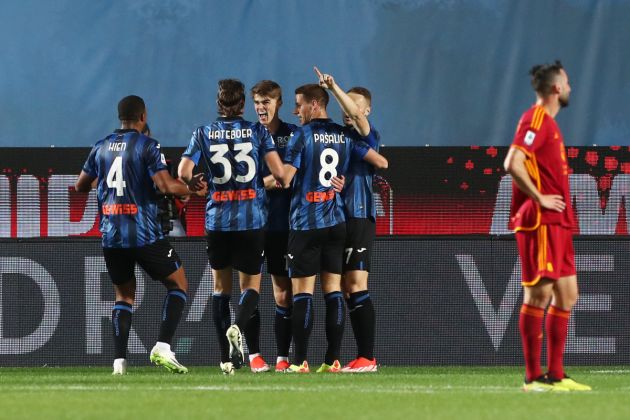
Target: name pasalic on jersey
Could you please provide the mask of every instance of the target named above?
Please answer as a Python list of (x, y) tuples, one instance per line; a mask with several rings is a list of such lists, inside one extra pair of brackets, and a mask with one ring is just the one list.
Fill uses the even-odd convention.
[(209, 139), (217, 140), (218, 139), (228, 139), (247, 138), (251, 138), (253, 134), (252, 129), (248, 128), (242, 128), (244, 129), (224, 130), (213, 130), (209, 131), (208, 136)]
[(318, 142), (326, 144), (334, 143), (338, 144), (341, 143), (345, 143), (345, 138), (343, 134), (319, 133), (314, 133), (313, 136), (315, 142)]

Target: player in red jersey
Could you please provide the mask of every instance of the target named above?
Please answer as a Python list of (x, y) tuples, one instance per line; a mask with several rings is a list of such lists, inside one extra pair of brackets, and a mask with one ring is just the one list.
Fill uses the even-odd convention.
[[(530, 71), (532, 86), (536, 93), (536, 104), (524, 113), (519, 122), (513, 142), (504, 163), (505, 170), (513, 177), (513, 191), (510, 220), (510, 226), (515, 232), (522, 268), (522, 283), (524, 287), (524, 298), (519, 320), (519, 325), (526, 368), (524, 391), (589, 391), (590, 387), (578, 383), (566, 376), (563, 367), (563, 358), (570, 313), (578, 298), (578, 290), (572, 238), (573, 213), (569, 188), (568, 168), (563, 137), (554, 118), (562, 108), (568, 106), (571, 89), (566, 72), (560, 62), (534, 66)], [(540, 360), (543, 335), (543, 318), (550, 302), (545, 325), (547, 340), (548, 373), (543, 374)]]

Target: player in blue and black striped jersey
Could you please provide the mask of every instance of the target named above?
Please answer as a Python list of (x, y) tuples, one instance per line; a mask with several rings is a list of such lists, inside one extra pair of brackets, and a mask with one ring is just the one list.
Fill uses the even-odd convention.
[(295, 362), (286, 370), (290, 372), (308, 372), (307, 354), (308, 340), (312, 327), (312, 298), (316, 274), (321, 273), (321, 285), (326, 299), (326, 331), (328, 346), (324, 362), (317, 372), (340, 372), (340, 366), (338, 361), (345, 314), (340, 284), (345, 236), (345, 220), (343, 199), (333, 189), (331, 179), (346, 172), (352, 158), (363, 159), (378, 167), (387, 167), (387, 160), (372, 149), (350, 130), (332, 122), (327, 115), (328, 94), (323, 88), (315, 84), (307, 84), (296, 89), (296, 107), (294, 112), (299, 118), (302, 126), (295, 131), (289, 142), (284, 160), (285, 164), (284, 184), (292, 180), (292, 196), (290, 214), (290, 227), (288, 251), (289, 272), (293, 288), (293, 333), (295, 348)]
[[(268, 219), (265, 236), (265, 255), (267, 263), (267, 270), (272, 279), (274, 296), (276, 304), (274, 323), (274, 329), (277, 348), (276, 372), (283, 372), (290, 364), (288, 360), (291, 338), (291, 323), (292, 301), (291, 282), (288, 274), (286, 258), (289, 230), (289, 212), (291, 196), (291, 189), (282, 187), (266, 169), (263, 173), (268, 200)], [(251, 94), (259, 122), (267, 128), (273, 139), (280, 157), (284, 157), (287, 144), (291, 135), (297, 126), (280, 120), (278, 113), (282, 103), (282, 89), (276, 82), (269, 80), (262, 80), (251, 88)], [(245, 333), (250, 354), (250, 368), (256, 372), (263, 371), (269, 368), (261, 357), (257, 356), (259, 349), (258, 341), (259, 329), (254, 331), (254, 326), (260, 326), (260, 317), (258, 310)], [(256, 347), (252, 348), (250, 342), (255, 343)]]
[[(376, 212), (373, 194), (373, 177), (376, 169), (364, 160), (353, 159), (346, 175), (346, 184), (342, 194), (344, 199), (346, 214), (346, 241), (344, 249), (344, 259), (342, 284), (357, 345), (357, 357), (341, 369), (343, 373), (366, 372), (377, 372), (377, 364), (373, 354), (375, 331), (375, 312), (367, 287), (372, 246), (376, 231)], [(353, 87), (346, 93), (336, 83), (331, 75), (322, 73), (315, 68), (321, 86), (329, 90), (341, 106), (344, 116), (344, 124), (357, 133), (372, 148), (378, 151), (380, 135), (370, 123), (367, 118), (371, 111), (371, 93), (363, 87)]]
[[(245, 330), (250, 319), (257, 309), (264, 252), (264, 228), (267, 222), (266, 195), (262, 174), (265, 164), (276, 179), (281, 179), (283, 166), (271, 136), (263, 125), (247, 121), (242, 118), (245, 102), (244, 86), (240, 81), (233, 79), (219, 80), (217, 103), (220, 116), (216, 122), (198, 128), (194, 131), (188, 147), (184, 153), (178, 169), (179, 175), (183, 180), (191, 180), (194, 166), (200, 166), (207, 176), (209, 193), (207, 198), (205, 227), (207, 231), (208, 255), (214, 278), (213, 309), (213, 318), (221, 349), (221, 368), (224, 373), (231, 374), (243, 364), (244, 358), (241, 331)], [(229, 300), (232, 292), (232, 268), (239, 272), (241, 294), (234, 325), (230, 326)]]
[(151, 361), (177, 373), (186, 373), (187, 369), (177, 361), (170, 345), (187, 299), (187, 282), (181, 262), (177, 254), (164, 237), (158, 217), (157, 189), (164, 194), (187, 195), (194, 189), (198, 195), (206, 195), (205, 183), (196, 178), (192, 188), (173, 179), (168, 172), (157, 141), (141, 133), (146, 123), (146, 109), (143, 99), (137, 96), (127, 96), (118, 103), (118, 111), (122, 127), (96, 143), (89, 155), (75, 186), (78, 192), (89, 192), (92, 188), (92, 183), (97, 180), (97, 192), (104, 257), (108, 272), (114, 285), (116, 300), (112, 313), (115, 349), (114, 374), (126, 374), (126, 353), (136, 286), (134, 268), (137, 263), (154, 279), (162, 282), (168, 290), (164, 303), (162, 320), (158, 340), (150, 355)]

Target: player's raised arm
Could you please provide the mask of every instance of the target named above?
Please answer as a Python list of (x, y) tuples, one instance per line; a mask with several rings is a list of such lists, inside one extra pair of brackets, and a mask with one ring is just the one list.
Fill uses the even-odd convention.
[[(319, 85), (324, 88), (330, 90), (342, 109), (351, 121), (356, 131), (363, 137), (367, 136), (370, 132), (370, 125), (366, 113), (362, 111), (348, 94), (342, 90), (331, 75), (327, 74), (322, 74), (318, 68), (314, 66), (314, 69), (319, 79)], [(367, 107), (367, 112), (369, 115), (369, 107)]]
[(527, 157), (523, 151), (516, 147), (511, 147), (504, 162), (504, 168), (512, 177), (518, 188), (538, 203), (544, 208), (557, 211), (562, 212), (566, 206), (561, 195), (553, 194), (542, 194), (536, 187), (532, 181), (526, 168), (525, 162)]

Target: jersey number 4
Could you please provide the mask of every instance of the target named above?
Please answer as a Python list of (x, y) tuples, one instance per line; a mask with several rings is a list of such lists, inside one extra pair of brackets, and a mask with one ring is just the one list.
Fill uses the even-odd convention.
[(107, 187), (116, 189), (116, 196), (124, 196), (124, 188), (126, 188), (126, 183), (123, 178), (122, 161), (122, 156), (117, 156), (114, 160), (111, 166), (106, 179)]
[[(236, 182), (246, 183), (252, 180), (256, 173), (256, 165), (254, 159), (249, 154), (253, 147), (251, 143), (238, 143), (233, 145), (234, 151), (239, 153), (233, 158), (238, 162), (244, 162), (247, 167), (247, 171), (245, 175), (236, 175), (235, 178)], [(232, 178), (232, 166), (230, 161), (224, 155), (229, 152), (229, 146), (226, 144), (215, 144), (210, 146), (210, 150), (213, 154), (211, 158), (211, 162), (221, 164), (223, 167), (223, 177), (213, 177), (212, 182), (216, 184), (225, 184)]]

